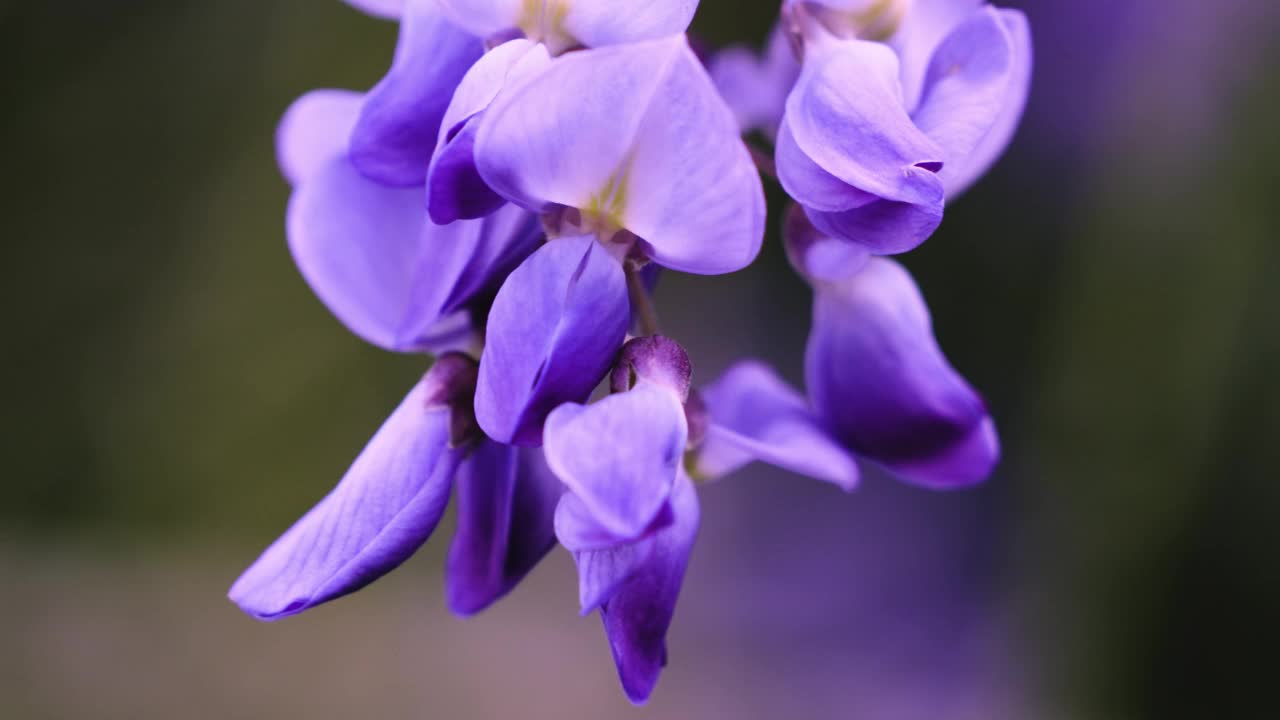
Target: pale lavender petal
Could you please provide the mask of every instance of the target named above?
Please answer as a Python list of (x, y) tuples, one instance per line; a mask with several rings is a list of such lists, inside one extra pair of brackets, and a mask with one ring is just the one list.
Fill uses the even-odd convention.
[(427, 204), (432, 220), (439, 224), (447, 224), (460, 219), (483, 217), (505, 204), (505, 200), (486, 185), (475, 166), (474, 145), (480, 117), (504, 88), (513, 87), (526, 78), (544, 69), (551, 61), (544, 46), (521, 39), (516, 39), (503, 44), (488, 53), (472, 67), (456, 90), (440, 127), (438, 143), (429, 168)]
[(565, 404), (553, 411), (545, 421), (544, 448), (548, 464), (556, 475), (583, 504), (593, 518), (607, 531), (621, 538), (637, 538), (649, 527), (667, 501), (684, 453), (688, 432), (683, 405), (675, 393), (655, 383), (642, 379), (629, 391), (612, 395), (590, 405)]
[(647, 42), (572, 53), (493, 104), (481, 123), (475, 151), (481, 175), (492, 188), (508, 199), (536, 212), (555, 205), (584, 209), (639, 236), (654, 261), (673, 269), (706, 274), (728, 272), (742, 268), (756, 256), (763, 236), (764, 200), (759, 176), (738, 134), (736, 122), (682, 36)]
[[(937, 203), (941, 195), (936, 173), (942, 167), (942, 150), (917, 128), (902, 105), (897, 60), (892, 51), (882, 44), (862, 41), (833, 42), (823, 53), (807, 58), (802, 76), (787, 101), (787, 126), (799, 151), (823, 170), (861, 192), (892, 201), (918, 203)], [(793, 192), (799, 202), (825, 210), (846, 209), (851, 206), (820, 206)], [(779, 170), (784, 187), (789, 183), (783, 157), (779, 156)]]
[(757, 361), (748, 360), (736, 364), (715, 382), (701, 391), (711, 417), (711, 426), (696, 456), (696, 467), (700, 476), (718, 479), (753, 461), (761, 461), (801, 474), (833, 483), (846, 490), (855, 489), (859, 476), (855, 459), (830, 436), (804, 396), (788, 385), (769, 367)]
[(448, 449), (449, 410), (428, 408), (422, 383), (415, 387), (375, 435), (334, 490), (265, 551), (232, 587), (228, 596), (248, 614), (265, 621), (292, 615), (359, 589), (401, 564), (428, 539), (444, 512), (461, 452)]
[[(577, 553), (583, 551), (609, 549), (635, 541), (637, 537), (628, 537), (617, 534), (601, 524), (596, 518), (591, 508), (581, 498), (570, 492), (563, 494), (556, 508), (554, 522), (556, 536), (561, 545), (571, 552)], [(647, 528), (638, 537), (646, 537), (672, 524), (674, 519), (669, 499), (663, 506)]]
[(373, 17), (390, 20), (399, 20), (404, 11), (407, 0), (342, 0), (349, 5)]
[(913, 117), (916, 125), (944, 150), (946, 162), (940, 174), (945, 185), (952, 166), (958, 171), (964, 170), (973, 151), (991, 130), (1002, 111), (1015, 72), (1013, 37), (1006, 27), (999, 12), (988, 6), (977, 11), (947, 36), (935, 52), (928, 70), (921, 102)]
[(945, 37), (976, 10), (984, 5), (985, 0), (911, 0), (908, 6), (908, 12), (898, 31), (888, 42), (898, 54), (901, 65), (901, 79), (906, 107), (913, 111), (918, 105), (923, 92), (926, 72), (935, 50)]
[(278, 164), (286, 180), (292, 185), (296, 185), (317, 172), (332, 159), (346, 154), (349, 140), (361, 107), (363, 95), (352, 91), (323, 89), (310, 92), (297, 99), (288, 109), (281, 120), (276, 132), (276, 147)]
[(961, 162), (949, 162), (940, 173), (950, 200), (958, 197), (987, 172), (1004, 152), (1012, 140), (1023, 115), (1030, 89), (1033, 66), (1033, 49), (1031, 32), (1026, 16), (1018, 10), (1000, 10), (999, 15), (1012, 40), (1013, 64), (1012, 74), (1002, 100), (999, 112), (991, 128)]
[(738, 46), (727, 48), (715, 54), (709, 65), (709, 72), (720, 94), (734, 113), (742, 133), (760, 130), (770, 137), (775, 136), (784, 112), (786, 100), (800, 73), (800, 66), (783, 32), (775, 27), (762, 58), (749, 48)]
[(620, 264), (590, 237), (554, 239), (537, 251), (509, 276), (496, 297), (489, 316), (476, 399), (476, 418), (489, 436), (501, 442), (530, 446), (541, 445), (543, 423), (552, 409), (566, 402), (583, 402), (608, 371), (623, 341), (630, 315), (626, 281)]
[[(289, 245), (299, 270), (318, 297), (343, 324), (367, 342), (395, 351), (439, 350), (442, 344), (454, 341), (466, 318), (442, 318), (439, 307), (415, 310), (411, 302), (423, 289), (423, 280), (418, 269), (425, 247), (423, 240), (425, 217), (419, 192), (389, 188), (370, 181), (355, 170), (345, 158), (337, 156), (296, 189), (289, 204), (287, 223)], [(452, 289), (452, 279), (432, 278), (446, 283)]]
[(512, 590), (555, 544), (554, 515), (562, 487), (546, 467), (539, 450), (517, 448), (486, 440), (461, 465), (457, 474), (458, 527), (446, 561), (447, 604), (454, 614), (469, 616), (484, 610)]
[(981, 481), (989, 475), (1000, 455), (997, 437), (984, 401), (946, 361), (934, 338), (928, 308), (907, 270), (885, 258), (873, 258), (861, 272), (839, 283), (820, 285), (815, 301), (813, 327), (806, 354), (806, 379), (813, 405), (837, 439), (858, 454), (879, 463), (913, 483), (934, 488), (958, 487)]
[(435, 0), (440, 9), (449, 20), (474, 35), (486, 38), (518, 28), (523, 14), (529, 6), (538, 4), (542, 0)]
[(417, 186), (424, 183), (443, 117), (455, 89), (468, 69), (482, 56), (484, 48), (481, 40), (445, 20), (436, 7), (434, 0), (410, 0), (407, 5), (395, 57), (388, 73), (368, 94), (351, 139), (350, 151), (352, 162), (366, 176), (383, 184), (400, 187)]
[(624, 690), (633, 703), (642, 704), (648, 700), (667, 661), (666, 638), (699, 525), (699, 504), (693, 484), (682, 474), (673, 491), (671, 502), (674, 520), (670, 526), (632, 545), (615, 549), (575, 554), (585, 609), (599, 604), (601, 616)]
[(562, 22), (564, 32), (586, 47), (599, 47), (655, 39), (682, 34), (687, 30), (698, 6), (698, 0), (570, 0), (566, 2), (551, 0), (545, 4), (554, 16), (558, 2), (567, 11)]

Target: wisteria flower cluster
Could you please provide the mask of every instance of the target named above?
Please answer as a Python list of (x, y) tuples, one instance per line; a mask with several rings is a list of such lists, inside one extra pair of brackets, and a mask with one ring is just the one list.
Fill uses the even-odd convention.
[[(387, 75), (368, 93), (320, 89), (302, 97), (287, 112), (278, 131), (279, 163), (293, 190), (287, 224), (289, 245), (303, 277), (337, 318), (362, 339), (391, 351), (425, 354), (430, 368), (360, 454), (335, 489), (270, 547), (234, 584), (229, 597), (250, 615), (267, 621), (293, 615), (357, 590), (401, 564), (430, 538), (454, 494), (458, 521), (445, 569), (448, 607), (459, 615), (478, 613), (505, 595), (558, 543), (576, 560), (582, 613), (599, 612), (627, 697), (644, 703), (667, 661), (665, 640), (699, 525), (698, 487), (757, 460), (853, 490), (864, 460), (920, 486), (951, 489), (986, 479), (999, 457), (997, 434), (983, 400), (948, 364), (933, 337), (928, 309), (907, 270), (886, 257), (918, 246), (940, 225), (945, 204), (969, 187), (1004, 151), (1020, 119), (1029, 84), (1032, 45), (1024, 16), (973, 0), (787, 0), (764, 55), (740, 47), (700, 56), (685, 37), (697, 0), (347, 0), (372, 15), (400, 21), (399, 45)], [(816, 292), (803, 395), (761, 362), (746, 359), (709, 384), (695, 387), (691, 358), (675, 340), (659, 334), (652, 294), (660, 270), (709, 275), (742, 270), (758, 255), (767, 227), (762, 174), (775, 178), (795, 202), (782, 219), (788, 255)]]

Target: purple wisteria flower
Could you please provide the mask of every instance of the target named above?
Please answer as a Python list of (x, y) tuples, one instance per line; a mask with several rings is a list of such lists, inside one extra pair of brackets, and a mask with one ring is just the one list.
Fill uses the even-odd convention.
[[(395, 57), (385, 77), (368, 93), (322, 89), (303, 96), (287, 111), (277, 134), (279, 164), (292, 189), (287, 225), (289, 246), (300, 272), (325, 306), (354, 334), (386, 350), (430, 355), (429, 368), (329, 494), (269, 548), (233, 585), (229, 596), (248, 614), (266, 621), (293, 615), (361, 588), (400, 564), (430, 538), (455, 492), (459, 522), (445, 566), (447, 604), (458, 615), (477, 613), (508, 593), (558, 541), (578, 565), (580, 610), (600, 614), (627, 698), (644, 703), (667, 662), (666, 637), (699, 528), (698, 486), (759, 461), (852, 491), (860, 484), (859, 459), (869, 460), (918, 485), (948, 489), (984, 479), (999, 457), (995, 428), (984, 403), (942, 357), (919, 289), (900, 265), (876, 255), (912, 248), (937, 227), (945, 197), (957, 195), (993, 162), (1013, 133), (1025, 98), (1031, 50), (1023, 16), (965, 0), (787, 2), (765, 60), (733, 48), (703, 64), (683, 34), (698, 5), (691, 0), (350, 0), (350, 5), (401, 24)], [(652, 289), (659, 269), (706, 275), (736, 272), (755, 260), (766, 232), (761, 172), (741, 133), (775, 136), (778, 179), (797, 202), (784, 223), (788, 256), (816, 293), (803, 394), (757, 360), (744, 360), (699, 389), (687, 351), (659, 333)]]
[[(727, 97), (758, 126), (777, 127), (777, 172), (784, 189), (804, 207), (812, 222), (827, 235), (862, 245), (877, 254), (901, 253), (922, 243), (940, 225), (946, 199), (958, 196), (989, 168), (1009, 144), (1025, 105), (1031, 74), (1031, 40), (1025, 16), (1017, 10), (1001, 10), (974, 0), (785, 0), (781, 25), (803, 60), (798, 77), (787, 72), (772, 47), (765, 67), (778, 68), (764, 75), (766, 89), (753, 96), (736, 91)], [(784, 104), (762, 105), (767, 98), (778, 98), (785, 87), (788, 91)]]

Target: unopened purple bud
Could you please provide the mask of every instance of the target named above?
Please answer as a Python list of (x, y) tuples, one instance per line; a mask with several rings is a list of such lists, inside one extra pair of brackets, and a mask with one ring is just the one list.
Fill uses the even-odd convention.
[(651, 381), (674, 392), (683, 402), (689, 397), (692, 375), (692, 365), (687, 353), (677, 342), (666, 337), (656, 335), (632, 339), (623, 346), (619, 359), (610, 376), (611, 391), (617, 393), (629, 391), (640, 378)]
[(424, 377), (424, 398), (427, 409), (448, 409), (450, 413), (450, 446), (456, 448), (466, 446), (482, 438), (482, 433), (475, 418), (474, 400), (478, 375), (478, 361), (460, 352), (449, 352), (440, 356)]

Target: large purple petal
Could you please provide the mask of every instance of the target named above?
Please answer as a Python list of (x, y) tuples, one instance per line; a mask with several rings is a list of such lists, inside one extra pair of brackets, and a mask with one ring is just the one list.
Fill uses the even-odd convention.
[(433, 0), (408, 0), (395, 56), (388, 74), (369, 92), (351, 140), (351, 158), (356, 167), (368, 177), (383, 184), (400, 187), (416, 186), (424, 184), (443, 116), (455, 89), (468, 69), (482, 56), (484, 48), (480, 40), (444, 19)]
[(418, 384), (367, 445), (335, 489), (273, 544), (234, 584), (228, 596), (247, 613), (261, 620), (273, 620), (292, 615), (357, 590), (401, 564), (428, 539), (445, 509), (462, 452), (448, 449), (449, 410), (428, 408), (423, 383)]
[(964, 170), (973, 151), (988, 134), (1001, 114), (1015, 73), (1013, 36), (1006, 27), (999, 11), (989, 6), (977, 11), (948, 35), (934, 53), (926, 78), (922, 101), (912, 117), (918, 127), (943, 148), (947, 162), (939, 174), (945, 185), (950, 174)]
[(762, 242), (765, 206), (760, 178), (738, 133), (736, 121), (682, 35), (649, 42), (571, 53), (556, 61), (547, 70), (495, 102), (482, 120), (474, 151), (482, 178), (500, 194), (534, 212), (556, 205), (578, 208), (604, 226), (625, 228), (641, 238), (654, 261), (672, 269), (708, 274), (736, 271), (751, 262)]
[(913, 483), (936, 488), (957, 487), (981, 481), (989, 475), (999, 457), (998, 440), (984, 401), (945, 360), (934, 338), (927, 306), (912, 278), (900, 265), (883, 258), (873, 258), (861, 272), (840, 282), (818, 285), (813, 324), (806, 355), (806, 381), (815, 407), (835, 436), (858, 454), (878, 462)]
[(310, 92), (297, 99), (288, 109), (280, 121), (276, 134), (276, 145), (278, 164), (286, 180), (293, 186), (319, 171), (332, 159), (346, 154), (348, 143), (362, 104), (363, 96), (353, 91), (321, 89)]
[(475, 165), (474, 144), (480, 117), (505, 87), (513, 87), (524, 79), (544, 69), (551, 61), (544, 46), (519, 38), (503, 44), (488, 53), (472, 67), (456, 90), (440, 127), (438, 142), (429, 170), (427, 200), (428, 210), (434, 223), (445, 224), (464, 218), (478, 218), (487, 215), (507, 202), (485, 184)]
[(722, 477), (753, 461), (759, 460), (801, 474), (834, 483), (847, 491), (855, 489), (859, 476), (855, 459), (829, 435), (805, 398), (787, 384), (771, 369), (762, 363), (748, 360), (736, 364), (714, 383), (701, 391), (711, 417), (711, 424), (706, 437), (697, 451), (696, 468), (699, 474), (711, 478)]
[[(289, 244), (299, 270), (322, 302), (353, 332), (374, 345), (397, 351), (441, 350), (467, 331), (465, 317), (442, 317), (439, 306), (413, 305), (422, 294), (425, 278), (418, 268), (427, 245), (424, 241), (425, 214), (418, 191), (391, 189), (368, 180), (354, 169), (345, 157), (335, 157), (295, 189), (289, 205), (287, 224)], [(454, 276), (428, 278), (445, 283), (442, 294), (452, 290)], [(444, 234), (463, 235), (464, 229), (455, 227), (438, 232)]]
[(508, 593), (555, 544), (553, 520), (557, 501), (562, 493), (560, 483), (546, 467), (540, 451), (513, 447), (486, 440), (462, 464), (457, 474), (458, 528), (446, 560), (447, 604), (455, 614), (467, 616), (480, 612)]
[(667, 660), (666, 638), (699, 525), (699, 505), (693, 483), (682, 473), (673, 490), (671, 498), (673, 521), (669, 526), (637, 542), (609, 550), (579, 552), (574, 555), (579, 571), (584, 612), (598, 606), (623, 687), (629, 699), (638, 705), (647, 701)]
[(954, 199), (965, 191), (991, 168), (1011, 142), (1023, 115), (1030, 89), (1033, 66), (1033, 47), (1030, 29), (1026, 16), (1018, 10), (1000, 10), (999, 16), (1012, 41), (1012, 71), (996, 117), (991, 127), (965, 158), (946, 164), (940, 174), (946, 188), (948, 198)]
[(688, 432), (683, 405), (674, 392), (647, 380), (642, 380), (630, 391), (613, 395), (590, 405), (564, 404), (550, 414), (546, 422), (544, 438), (548, 465), (602, 527), (619, 538), (635, 538), (642, 534), (656, 518), (668, 498), (684, 453)]
[(562, 403), (584, 401), (608, 371), (625, 336), (630, 313), (626, 282), (621, 265), (590, 237), (554, 239), (535, 252), (509, 276), (498, 293), (489, 316), (476, 399), (476, 418), (486, 433), (497, 441), (528, 446), (541, 445), (543, 424), (549, 412)]
[(398, 20), (404, 12), (406, 0), (342, 0), (349, 5), (374, 17), (390, 20)]

